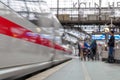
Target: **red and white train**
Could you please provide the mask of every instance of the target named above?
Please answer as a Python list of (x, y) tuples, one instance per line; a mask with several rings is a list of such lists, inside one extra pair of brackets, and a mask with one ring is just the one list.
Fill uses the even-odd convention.
[[(10, 80), (11, 79), (18, 78), (25, 75), (50, 67), (54, 64), (54, 65), (69, 59), (71, 59), (67, 56), (69, 53), (70, 52), (58, 44), (53, 41), (55, 40), (50, 40), (43, 37), (40, 34), (48, 33), (46, 32), (41, 28), (41, 32), (38, 33), (38, 27), (16, 13), (12, 10), (7, 7), (2, 3), (0, 3), (0, 80), (2, 79), (6, 79)], [(46, 22), (44, 19), (44, 24), (46, 24)]]

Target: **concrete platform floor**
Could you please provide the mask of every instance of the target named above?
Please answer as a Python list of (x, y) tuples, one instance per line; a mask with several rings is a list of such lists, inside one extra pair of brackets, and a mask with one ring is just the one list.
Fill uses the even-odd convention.
[[(59, 69), (55, 70), (53, 67), (53, 71), (52, 74), (47, 75), (47, 76), (42, 79), (41, 78), (41, 76), (36, 76), (38, 77), (33, 76), (32, 78), (26, 80), (119, 80), (120, 80), (120, 64), (111, 64), (99, 61), (81, 61), (78, 59), (74, 59), (68, 62), (63, 65)], [(42, 78), (44, 76), (43, 74)], [(39, 75), (42, 73), (38, 74)], [(51, 73), (51, 71), (49, 72)], [(45, 74), (47, 74), (46, 72)]]

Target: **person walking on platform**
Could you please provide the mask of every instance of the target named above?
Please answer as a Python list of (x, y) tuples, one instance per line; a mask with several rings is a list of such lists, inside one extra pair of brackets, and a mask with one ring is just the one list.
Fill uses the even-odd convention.
[(108, 43), (109, 50), (108, 55), (108, 62), (111, 63), (115, 62), (113, 54), (114, 52), (115, 40), (114, 35), (114, 31), (110, 31), (110, 34), (111, 36)]

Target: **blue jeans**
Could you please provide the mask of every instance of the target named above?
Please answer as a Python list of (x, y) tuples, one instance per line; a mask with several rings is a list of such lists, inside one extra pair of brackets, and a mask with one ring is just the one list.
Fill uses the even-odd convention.
[(113, 59), (114, 61), (114, 47), (109, 47), (109, 51), (108, 60), (110, 63)]

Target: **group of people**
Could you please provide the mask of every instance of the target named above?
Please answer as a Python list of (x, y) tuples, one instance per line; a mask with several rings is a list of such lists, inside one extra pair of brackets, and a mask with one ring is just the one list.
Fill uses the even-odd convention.
[[(78, 54), (81, 60), (87, 60), (85, 59), (90, 60), (90, 59), (93, 60), (99, 60), (102, 53), (102, 45), (97, 44), (96, 41), (97, 40), (92, 40), (90, 44), (88, 44), (87, 40), (84, 40), (83, 44), (82, 46), (79, 42), (78, 44), (78, 48), (79, 52)], [(114, 31), (110, 31), (110, 34), (111, 36), (108, 42), (108, 46), (109, 50), (108, 53), (108, 57), (107, 62), (111, 63), (115, 62), (114, 57), (114, 48), (115, 44)]]
[(95, 60), (99, 59), (99, 57), (97, 51), (97, 45), (96, 40), (92, 40), (91, 44), (89, 45), (87, 41), (88, 40), (84, 40), (83, 45), (82, 46), (79, 42), (78, 44), (79, 54), (79, 58), (80, 56), (81, 60), (87, 60), (85, 59), (89, 60), (92, 59), (90, 60)]

